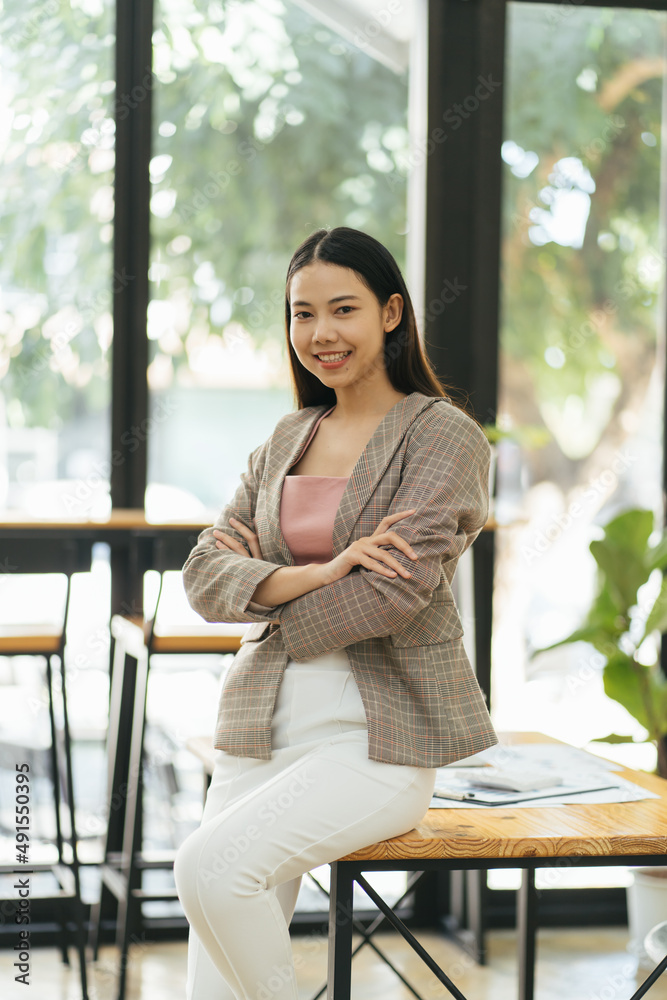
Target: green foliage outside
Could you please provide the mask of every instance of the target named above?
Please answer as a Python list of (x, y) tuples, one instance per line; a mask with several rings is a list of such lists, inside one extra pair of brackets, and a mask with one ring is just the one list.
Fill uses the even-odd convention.
[[(268, 336), (285, 338), (280, 327), (285, 268), (296, 245), (316, 227), (346, 224), (370, 230), (404, 262), (406, 172), (398, 169), (397, 157), (407, 144), (407, 76), (399, 76), (325, 29), (297, 6), (277, 0), (246, 0), (242, 3), (197, 3), (192, 0), (167, 0), (156, 6), (153, 67), (145, 79), (154, 99), (152, 302), (149, 327), (154, 349), (177, 368), (188, 366), (188, 335), (195, 350), (204, 335), (220, 336), (229, 321), (242, 324), (259, 346)], [(4, 298), (0, 345), (0, 371), (9, 425), (56, 427), (85, 413), (108, 408), (111, 296), (125, 276), (112, 276), (113, 161), (114, 109), (142, 95), (116, 95), (113, 88), (113, 5), (107, 0), (69, 0), (32, 9), (16, 0), (4, 0), (0, 20), (7, 106), (13, 121), (0, 174), (4, 250), (0, 271)]]
[(407, 146), (407, 75), (399, 76), (319, 24), (293, 3), (264, 2), (209, 6), (206, 19), (195, 20), (189, 0), (162, 4), (155, 36), (154, 62), (157, 74), (166, 83), (155, 92), (156, 161), (167, 169), (156, 173), (153, 230), (153, 355), (178, 371), (213, 333), (234, 344), (235, 322), (252, 335), (256, 346), (284, 345), (284, 283), (287, 264), (295, 248), (314, 228), (348, 225), (372, 232), (404, 263), (406, 220), (406, 173), (398, 171), (398, 158)]
[[(406, 190), (411, 154), (407, 130), (407, 76), (394, 73), (317, 22), (289, 0), (245, 0), (233, 3), (165, 0), (156, 6), (153, 71), (154, 135), (150, 334), (155, 387), (198, 384), (187, 368), (210, 337), (233, 343), (244, 330), (277, 366), (283, 350), (282, 291), (286, 263), (298, 242), (315, 227), (347, 224), (372, 231), (405, 265)], [(545, 425), (555, 439), (531, 458), (532, 479), (555, 478), (565, 490), (585, 474), (584, 465), (600, 442), (616, 448), (627, 436), (622, 414), (641, 410), (655, 358), (658, 299), (664, 272), (658, 211), (665, 14), (661, 12), (516, 4), (509, 7), (507, 77), (491, 98), (505, 101), (501, 407), (513, 427)], [(5, 0), (0, 5), (0, 30), (5, 118), (0, 186), (1, 235), (0, 390), (9, 426), (59, 427), (108, 410), (112, 293), (124, 276), (112, 275), (114, 110), (126, 97), (113, 91), (114, 9), (111, 0), (47, 0), (37, 6)], [(591, 200), (582, 245), (563, 245), (551, 237), (558, 229), (558, 200), (563, 193)]]
[[(554, 436), (554, 443), (534, 458), (533, 477), (555, 479), (564, 491), (585, 477), (586, 461), (601, 441), (611, 450), (627, 439), (623, 411), (641, 411), (655, 358), (656, 330), (662, 322), (658, 297), (664, 278), (664, 253), (661, 243), (659, 217), (662, 97), (666, 19), (663, 12), (514, 4), (508, 7), (508, 77), (506, 81), (503, 220), (502, 325), (503, 376), (501, 410), (511, 415), (513, 425), (544, 423)], [(573, 232), (571, 196), (590, 203), (582, 242), (565, 245)], [(561, 234), (561, 242), (545, 238), (543, 230)]]
[(113, 174), (113, 9), (109, 3), (82, 4), (46, 2), (34, 5), (5, 0), (0, 10), (0, 48), (4, 121), (0, 175), (0, 210), (2, 214), (0, 268), (0, 405), (4, 399), (8, 425), (60, 428), (64, 421), (109, 406), (108, 346), (111, 337)]

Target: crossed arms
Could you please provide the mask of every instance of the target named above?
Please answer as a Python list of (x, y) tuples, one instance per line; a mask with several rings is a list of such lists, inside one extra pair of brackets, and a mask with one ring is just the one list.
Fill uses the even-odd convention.
[(269, 609), (252, 602), (258, 584), (282, 565), (217, 549), (212, 531), (216, 528), (237, 539), (247, 548), (245, 538), (228, 523), (233, 516), (254, 530), (255, 505), (268, 448), (268, 440), (253, 451), (234, 497), (223, 509), (214, 526), (203, 531), (183, 568), (184, 585), (191, 605), (205, 620), (233, 622), (278, 621), (286, 651), (296, 662), (373, 637), (385, 636), (400, 631), (429, 601), (441, 578), (443, 561), (456, 560), (480, 533), (488, 514), (488, 473), (490, 450), (486, 437), (473, 419), (450, 405), (428, 408), (410, 428), (400, 486), (378, 517), (416, 507), (416, 512), (396, 522), (391, 528), (407, 540), (419, 557), (416, 561), (392, 546), (392, 555), (411, 572), (411, 577), (389, 577), (359, 565), (344, 577)]

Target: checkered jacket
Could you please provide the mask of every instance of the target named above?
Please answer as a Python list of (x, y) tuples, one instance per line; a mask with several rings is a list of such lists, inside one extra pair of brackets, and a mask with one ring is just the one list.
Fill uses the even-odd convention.
[[(243, 542), (249, 556), (216, 549), (213, 528), (203, 530), (182, 571), (189, 604), (208, 622), (254, 622), (246, 632), (223, 682), (214, 745), (234, 755), (271, 759), (271, 723), (277, 694), (288, 658), (300, 663), (330, 651), (345, 648), (366, 712), (371, 760), (436, 768), (497, 743), (483, 697), (462, 643), (463, 629), (450, 586), (457, 561), (481, 531), (488, 514), (489, 443), (479, 425), (446, 399), (412, 392), (393, 406), (376, 428), (354, 468), (341, 499), (333, 527), (333, 557), (359, 538), (371, 535), (385, 515), (415, 507), (417, 512), (395, 523), (391, 528), (407, 540), (420, 558), (413, 560), (392, 546), (392, 555), (411, 571), (411, 577), (388, 577), (359, 565), (337, 581), (270, 609), (250, 602), (257, 585), (279, 567), (295, 563), (280, 530), (279, 517), (283, 477), (300, 454), (316, 421), (329, 406), (310, 406), (281, 416), (272, 435), (251, 453), (239, 487), (213, 526)], [(243, 537), (228, 524), (232, 515), (257, 533), (263, 559), (253, 559)]]

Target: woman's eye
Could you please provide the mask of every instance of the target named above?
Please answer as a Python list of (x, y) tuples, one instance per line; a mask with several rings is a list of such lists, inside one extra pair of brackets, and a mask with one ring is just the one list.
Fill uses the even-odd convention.
[(307, 311), (302, 311), (294, 314), (294, 318), (299, 319), (303, 317), (306, 317), (310, 315)]
[(339, 310), (346, 310), (353, 311), (353, 307), (347, 305), (339, 307)]

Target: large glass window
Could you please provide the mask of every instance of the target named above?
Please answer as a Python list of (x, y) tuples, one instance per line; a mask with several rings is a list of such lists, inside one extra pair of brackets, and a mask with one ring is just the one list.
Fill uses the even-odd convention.
[[(368, 230), (389, 246), (401, 264), (405, 264), (407, 175), (404, 166), (408, 144), (408, 44), (390, 33), (406, 27), (395, 18), (365, 16), (361, 3), (353, 23), (342, 5), (332, 4), (325, 25), (290, 0), (249, 0), (201, 4), (192, 0), (169, 0), (158, 5), (154, 38), (154, 71), (161, 84), (155, 89), (152, 219), (149, 385), (154, 418), (149, 460), (149, 501), (160, 515), (193, 512), (203, 505), (215, 512), (234, 491), (250, 451), (271, 433), (279, 416), (295, 407), (289, 387), (284, 328), (284, 276), (292, 251), (315, 228), (347, 225)], [(393, 69), (377, 58), (380, 34), (395, 48)]]
[[(594, 591), (595, 564), (587, 546), (602, 524), (624, 508), (640, 506), (661, 510), (661, 442), (664, 335), (664, 195), (661, 187), (666, 13), (510, 3), (508, 8), (506, 120), (502, 153), (504, 164), (500, 421), (518, 433), (519, 443), (505, 440), (499, 454), (500, 518), (525, 517), (520, 527), (499, 530), (494, 625), (494, 713), (500, 728), (535, 728), (579, 745), (613, 731), (641, 735), (630, 715), (603, 694), (599, 659), (586, 644), (562, 647), (529, 662), (529, 652), (563, 637), (578, 625)], [(528, 448), (526, 426), (544, 431), (547, 443)], [(636, 747), (633, 763), (650, 766), (651, 747)]]
[[(498, 729), (535, 729), (579, 746), (615, 731), (644, 738), (637, 722), (602, 690), (601, 658), (585, 643), (562, 647), (530, 660), (530, 652), (564, 637), (580, 624), (595, 587), (595, 563), (587, 547), (603, 523), (633, 505), (661, 511), (664, 280), (663, 97), (667, 15), (663, 12), (509, 3), (505, 118), (499, 423), (515, 435), (498, 443), (498, 520), (516, 523), (497, 532), (497, 566), (494, 598), (493, 717)], [(654, 768), (655, 756), (651, 745), (611, 746), (592, 743), (589, 747), (638, 767)], [(615, 869), (611, 875), (587, 870), (548, 885), (624, 883), (626, 874)], [(510, 885), (515, 872), (492, 872), (490, 885)]]
[[(0, 200), (0, 509), (59, 519), (105, 514), (109, 511), (110, 395), (109, 353), (112, 339), (114, 172), (114, 6), (110, 0), (65, 0), (35, 4), (4, 0), (0, 5)], [(82, 859), (99, 858), (104, 766), (102, 746), (107, 726), (109, 569), (105, 551), (96, 551), (93, 573), (73, 578), (68, 653), (68, 690)], [(40, 749), (48, 743), (49, 728), (43, 662), (33, 657), (2, 659), (0, 670), (3, 709), (0, 732), (4, 744)], [(64, 580), (51, 577), (18, 577), (6, 568), (0, 583), (0, 618), (3, 623), (62, 621)], [(53, 861), (55, 844), (41, 842), (54, 828), (49, 778), (36, 778), (34, 860)], [(7, 809), (11, 796), (2, 794), (4, 831), (11, 830)], [(5, 792), (11, 776), (6, 753), (0, 775)], [(1, 842), (0, 852), (6, 859), (9, 841)], [(90, 892), (86, 870), (85, 893)]]
[(109, 410), (110, 396), (108, 353), (111, 345), (113, 277), (112, 253), (114, 139), (113, 6), (110, 0), (80, 0), (34, 5), (5, 0), (0, 8), (0, 199), (3, 220), (0, 261), (0, 508), (19, 508), (40, 516), (84, 515), (92, 511), (103, 513), (108, 507)]

